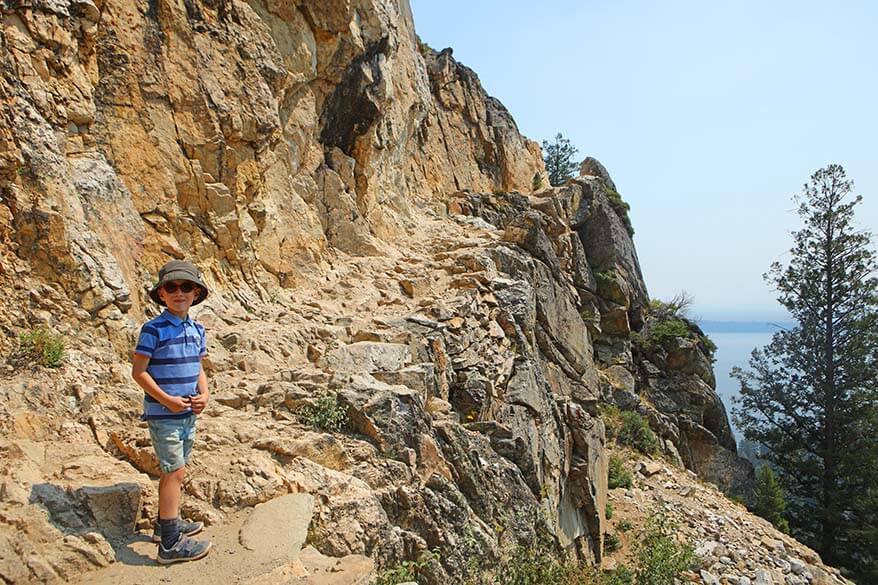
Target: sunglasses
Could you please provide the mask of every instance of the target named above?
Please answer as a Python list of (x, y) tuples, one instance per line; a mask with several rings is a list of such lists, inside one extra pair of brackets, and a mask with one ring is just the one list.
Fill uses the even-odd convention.
[(199, 286), (187, 281), (180, 284), (175, 283), (171, 282), (165, 283), (162, 287), (165, 292), (172, 294), (176, 292), (179, 288), (182, 292), (187, 294), (199, 288)]

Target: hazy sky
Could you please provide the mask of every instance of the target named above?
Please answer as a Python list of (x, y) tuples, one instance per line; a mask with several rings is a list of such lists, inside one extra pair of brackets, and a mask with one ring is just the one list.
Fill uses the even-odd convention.
[(878, 226), (878, 2), (640, 2), (620, 0), (600, 2), (411, 0), (418, 35), (433, 48), (453, 47), (455, 58), (477, 72), (487, 92), (504, 102), (525, 135), (539, 142), (561, 132), (579, 148), (578, 159), (593, 155), (607, 167), (624, 199), (630, 203), (637, 248), (651, 297), (667, 299), (683, 289), (695, 296), (695, 316), (727, 320), (779, 318), (782, 312), (761, 276), (773, 260), (787, 261), (791, 231), (800, 225), (791, 199), (815, 170), (832, 162), (843, 164), (865, 202), (857, 210), (858, 226), (876, 233)]

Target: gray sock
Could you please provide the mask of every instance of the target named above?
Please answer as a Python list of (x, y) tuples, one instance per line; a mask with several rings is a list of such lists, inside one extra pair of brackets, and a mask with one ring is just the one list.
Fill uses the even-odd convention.
[(162, 540), (161, 544), (164, 549), (168, 550), (174, 546), (180, 537), (178, 518), (164, 519), (159, 518), (159, 522), (161, 527), (161, 534)]

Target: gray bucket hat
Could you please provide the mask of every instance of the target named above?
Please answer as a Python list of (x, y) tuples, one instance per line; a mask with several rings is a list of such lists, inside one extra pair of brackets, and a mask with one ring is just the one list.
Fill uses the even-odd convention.
[(209, 293), (208, 289), (204, 283), (200, 273), (196, 266), (189, 262), (177, 260), (173, 260), (165, 264), (159, 271), (157, 284), (150, 290), (149, 295), (151, 299), (160, 305), (165, 306), (165, 304), (160, 298), (158, 294), (159, 289), (168, 281), (181, 280), (189, 281), (194, 283), (201, 287), (201, 291), (195, 299), (192, 305), (196, 305), (204, 301), (207, 297)]

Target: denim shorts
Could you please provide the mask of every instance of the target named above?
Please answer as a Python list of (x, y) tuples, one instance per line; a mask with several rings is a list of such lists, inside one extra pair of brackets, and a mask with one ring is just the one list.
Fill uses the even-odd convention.
[(147, 421), (152, 442), (162, 473), (168, 474), (188, 464), (195, 438), (195, 427), (196, 415), (191, 415), (187, 417), (168, 419), (153, 419)]

